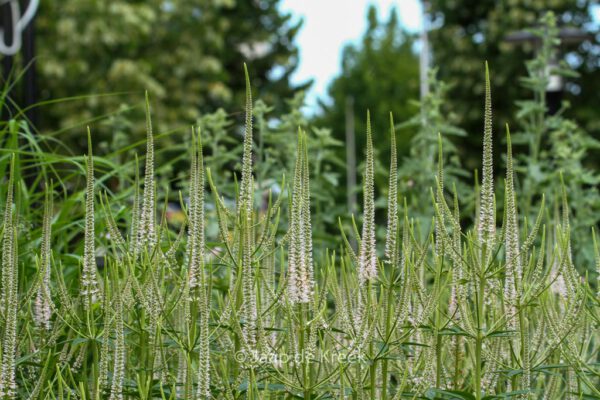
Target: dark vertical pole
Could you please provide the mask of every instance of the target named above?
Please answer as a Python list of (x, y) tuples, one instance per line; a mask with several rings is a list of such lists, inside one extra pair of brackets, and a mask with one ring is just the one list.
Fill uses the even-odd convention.
[(354, 115), (354, 99), (351, 95), (346, 97), (345, 122), (346, 149), (347, 193), (347, 202), (348, 212), (352, 214), (352, 213), (356, 212), (357, 205), (356, 182), (356, 159)]
[[(25, 71), (24, 78), (23, 107), (27, 108), (37, 103), (37, 79), (35, 53), (35, 23), (36, 17), (34, 16), (29, 23), (23, 33), (23, 46), (22, 50), (23, 58), (23, 63), (27, 70)], [(33, 108), (27, 111), (26, 115), (32, 126), (36, 127), (38, 122), (37, 109)], [(31, 0), (25, 0), (23, 7), (24, 10), (28, 9)]]

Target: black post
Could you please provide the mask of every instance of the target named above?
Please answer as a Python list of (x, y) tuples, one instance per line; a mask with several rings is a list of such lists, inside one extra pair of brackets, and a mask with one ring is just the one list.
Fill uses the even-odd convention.
[(550, 116), (555, 115), (560, 109), (562, 105), (563, 94), (563, 90), (546, 90), (546, 96), (547, 114)]
[[(12, 12), (10, 3), (6, 2), (0, 6), (0, 26), (2, 27), (4, 34), (4, 41), (6, 45), (10, 46), (15, 38), (13, 36), (13, 24), (16, 21), (12, 21)], [(0, 85), (7, 85), (13, 68), (13, 57), (9, 55), (2, 56), (2, 81)], [(5, 103), (3, 109), (0, 109), (0, 113), (5, 112), (12, 116), (12, 109), (8, 100), (10, 93), (7, 93)]]
[[(24, 75), (23, 100), (22, 107), (27, 108), (37, 103), (37, 79), (35, 53), (35, 23), (36, 17), (34, 16), (29, 23), (23, 33), (23, 46), (22, 50), (23, 58), (23, 65), (27, 68)], [(38, 117), (36, 108), (31, 108), (26, 112), (26, 116), (33, 127), (37, 127)], [(24, 10), (28, 9), (31, 0), (25, 0), (23, 8)]]

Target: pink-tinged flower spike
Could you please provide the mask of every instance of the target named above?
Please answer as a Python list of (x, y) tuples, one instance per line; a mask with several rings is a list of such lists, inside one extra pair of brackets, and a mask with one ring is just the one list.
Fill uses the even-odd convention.
[(252, 164), (252, 97), (249, 76), (245, 63), (244, 68), (246, 84), (246, 121), (243, 150), (242, 169), (242, 176), (237, 209), (239, 222), (241, 226), (242, 244), (241, 249), (242, 275), (243, 316), (245, 321), (242, 332), (245, 343), (252, 350), (256, 344), (257, 338), (257, 320), (258, 316), (255, 290), (255, 273), (253, 263), (253, 253), (254, 233), (252, 225), (253, 187)]
[(302, 165), (301, 154), (301, 134), (299, 130), (298, 136), (297, 153), (294, 174), (292, 185), (292, 199), (290, 215), (290, 225), (289, 227), (290, 235), (288, 255), (288, 277), (287, 288), (289, 299), (293, 304), (299, 302), (299, 275), (301, 252), (301, 245), (299, 239), (301, 235), (300, 229), (301, 199), (302, 180), (301, 177)]
[[(491, 249), (494, 245), (496, 226), (495, 217), (494, 194), (493, 171), (492, 138), (492, 123), (491, 94), (489, 73), (487, 61), (486, 63), (485, 80), (485, 100), (484, 123), (483, 161), (479, 216), (479, 226), (478, 228), (480, 244), (486, 244), (488, 251), (488, 256), (491, 252)], [(486, 260), (481, 261), (486, 263)]]
[(14, 165), (15, 159), (14, 153), (11, 160), (3, 227), (2, 260), (2, 272), (1, 305), (4, 318), (4, 329), (2, 333), (1, 348), (2, 363), (0, 369), (0, 399), (16, 399), (16, 387), (15, 374), (16, 366), (17, 332), (18, 295), (17, 290), (18, 281), (17, 254), (17, 233), (13, 216)]
[(88, 154), (86, 158), (86, 179), (87, 181), (85, 195), (85, 218), (84, 241), (83, 271), (81, 276), (80, 289), (86, 311), (90, 308), (90, 304), (96, 301), (99, 291), (99, 287), (97, 273), (95, 251), (95, 240), (94, 197), (94, 173), (93, 158), (91, 142), (91, 134), (88, 127)]
[(443, 158), (443, 148), (441, 134), (438, 132), (438, 168), (436, 181), (435, 201), (440, 213), (436, 213), (435, 220), (435, 253), (438, 257), (442, 257), (445, 252), (445, 215), (447, 211), (445, 207), (444, 192), (444, 181)]
[(140, 220), (138, 228), (138, 241), (137, 250), (140, 251), (146, 246), (153, 247), (156, 243), (155, 220), (155, 191), (154, 168), (154, 145), (148, 93), (146, 92), (145, 96), (146, 110), (146, 130), (147, 132), (146, 155), (144, 175), (144, 186), (142, 196), (141, 212), (139, 216)]
[[(463, 278), (463, 264), (461, 256), (461, 250), (462, 246), (461, 241), (461, 235), (460, 226), (458, 223), (452, 233), (452, 245), (454, 249), (450, 254), (453, 262), (451, 292), (448, 313), (456, 320), (460, 319), (460, 313), (459, 302), (464, 301), (465, 297), (464, 292), (464, 286), (459, 283)], [(454, 220), (458, 222), (460, 219), (460, 215), (457, 191), (454, 184), (453, 191), (453, 214)]]
[(308, 138), (306, 132), (303, 132), (304, 155), (303, 170), (303, 188), (302, 192), (303, 196), (302, 209), (302, 224), (304, 252), (304, 263), (303, 274), (302, 297), (304, 302), (308, 302), (312, 296), (314, 285), (313, 249), (310, 203), (310, 179), (309, 168), (308, 145)]
[[(189, 288), (184, 288), (184, 291), (191, 291), (194, 298), (198, 300), (200, 328), (198, 341), (199, 349), (197, 399), (210, 399), (210, 359), (209, 336), (210, 299), (207, 290), (204, 262), (205, 231), (204, 220), (204, 168), (201, 137), (192, 129), (193, 152), (191, 165), (190, 184), (189, 233), (188, 241), (190, 245), (189, 270)], [(190, 305), (184, 304), (184, 319), (189, 320)], [(187, 375), (187, 364), (181, 363)], [(185, 382), (185, 375), (182, 374), (183, 379)]]
[(34, 305), (34, 320), (37, 326), (49, 330), (51, 326), (50, 322), (52, 315), (53, 304), (52, 303), (50, 288), (51, 264), (51, 230), (53, 203), (52, 199), (51, 188), (47, 187), (45, 197), (40, 258), (40, 267), (38, 289)]
[(363, 181), (363, 194), (364, 198), (362, 235), (359, 259), (359, 269), (358, 273), (359, 281), (362, 284), (367, 281), (375, 280), (377, 276), (376, 242), (375, 237), (375, 214), (374, 191), (374, 159), (370, 117), (369, 111), (367, 111), (367, 123), (366, 158), (365, 169)]
[(397, 159), (396, 136), (392, 112), (390, 114), (390, 137), (391, 143), (390, 156), (391, 158), (389, 172), (388, 210), (386, 243), (385, 252), (386, 260), (393, 265), (396, 261), (397, 255), (398, 216), (398, 188), (397, 165)]
[(13, 260), (12, 256), (14, 243), (11, 233), (14, 226), (13, 214), (14, 168), (14, 154), (12, 154), (7, 190), (5, 210), (3, 220), (3, 230), (4, 234), (3, 238), (2, 265), (0, 301), (0, 305), (3, 315), (7, 305), (7, 299), (9, 291), (11, 287), (11, 272), (13, 268), (12, 264)]
[(192, 157), (190, 183), (189, 234), (188, 242), (190, 246), (189, 269), (189, 289), (193, 291), (195, 288), (200, 287), (203, 280), (202, 274), (204, 273), (205, 236), (204, 215), (204, 168), (201, 137), (192, 129), (193, 152)]
[(288, 283), (287, 287), (289, 298), (292, 303), (309, 303), (311, 298), (314, 284), (313, 280), (312, 249), (312, 239), (310, 209), (310, 199), (307, 142), (306, 134), (299, 129), (297, 155), (293, 184), (292, 203), (290, 221), (290, 233), (288, 267)]
[(506, 264), (505, 273), (504, 298), (507, 305), (508, 321), (508, 328), (512, 330), (517, 329), (518, 320), (516, 307), (517, 303), (518, 289), (522, 275), (522, 267), (520, 254), (518, 217), (514, 187), (514, 175), (512, 151), (510, 134), (507, 125), (507, 166), (505, 191), (506, 203), (505, 209), (506, 217), (505, 250), (505, 259)]
[(248, 71), (245, 63), (244, 68), (246, 84), (246, 109), (244, 139), (243, 146), (242, 169), (238, 209), (238, 213), (244, 212), (248, 221), (251, 217), (253, 198), (253, 169), (252, 164), (253, 130), (252, 119), (252, 95)]

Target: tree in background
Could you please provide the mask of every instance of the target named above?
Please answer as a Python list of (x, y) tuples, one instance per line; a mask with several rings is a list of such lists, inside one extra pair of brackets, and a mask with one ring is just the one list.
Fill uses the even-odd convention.
[[(243, 104), (244, 82), (242, 63), (247, 60), (255, 87), (260, 89), (257, 96), (280, 111), (286, 98), (291, 98), (296, 89), (290, 82), (290, 75), (298, 64), (298, 52), (294, 39), (302, 22), (290, 24), (291, 15), (279, 12), (279, 0), (244, 1), (240, 0), (156, 0), (134, 1), (129, 0), (93, 1), (66, 0), (43, 2), (38, 15), (38, 38), (40, 83), (43, 100), (67, 97), (127, 92), (116, 96), (99, 96), (63, 102), (44, 109), (42, 123), (45, 131), (76, 126), (75, 135), (82, 137), (81, 144), (85, 142), (80, 128), (83, 122), (107, 115), (111, 117), (104, 120), (105, 129), (94, 127), (94, 136), (100, 135), (105, 140), (117, 137), (119, 132), (130, 132), (129, 118), (137, 120), (143, 117), (142, 96), (144, 90), (148, 90), (155, 106), (159, 130), (187, 127), (204, 114), (222, 107), (227, 110), (240, 110)], [(141, 105), (135, 116), (120, 117), (119, 111), (127, 111), (132, 104)]]
[(402, 160), (399, 170), (399, 191), (406, 200), (406, 204), (422, 227), (428, 227), (435, 215), (431, 210), (426, 208), (432, 201), (430, 189), (436, 190), (439, 177), (440, 162), (444, 169), (443, 178), (447, 185), (447, 191), (452, 194), (456, 188), (457, 194), (469, 207), (474, 206), (475, 200), (463, 183), (471, 180), (470, 175), (462, 169), (458, 150), (454, 143), (460, 137), (464, 137), (466, 132), (453, 124), (458, 117), (448, 110), (451, 106), (451, 102), (447, 97), (448, 85), (437, 79), (437, 69), (433, 69), (428, 72), (428, 91), (417, 103), (418, 109), (413, 117), (395, 127), (401, 133), (407, 129), (416, 129), (415, 135), (411, 138), (409, 155)]
[[(384, 172), (389, 164), (389, 113), (392, 112), (396, 121), (408, 120), (414, 113), (417, 108), (410, 102), (418, 97), (419, 81), (418, 58), (413, 50), (414, 40), (399, 24), (396, 10), (392, 10), (386, 22), (379, 21), (375, 7), (371, 6), (368, 11), (368, 27), (360, 43), (346, 46), (343, 52), (341, 74), (332, 81), (328, 91), (331, 102), (321, 104), (323, 111), (317, 119), (319, 125), (331, 128), (335, 138), (346, 143), (345, 132), (347, 105), (351, 99), (357, 158), (362, 159), (366, 141), (366, 114), (369, 109), (375, 143), (375, 150), (379, 155), (376, 159), (379, 165), (376, 169), (377, 180), (381, 187), (387, 187), (387, 172)], [(398, 151), (400, 156), (408, 154), (408, 145), (412, 130), (406, 130), (398, 139)], [(345, 148), (340, 148), (340, 159), (346, 159)], [(342, 168), (342, 176), (346, 175), (345, 168)]]
[[(532, 1), (498, 0), (429, 0), (429, 10), (434, 28), (430, 33), (434, 64), (439, 67), (440, 78), (452, 85), (449, 95), (452, 108), (462, 119), (457, 123), (469, 132), (462, 144), (465, 164), (470, 170), (478, 166), (480, 135), (482, 129), (480, 110), (473, 106), (473, 100), (482, 98), (484, 89), (480, 73), (483, 60), (489, 61), (494, 97), (495, 129), (502, 130), (505, 123), (513, 121), (517, 107), (514, 102), (529, 95), (515, 78), (527, 75), (525, 61), (533, 57), (534, 49), (533, 44), (515, 45), (505, 41), (506, 36), (512, 32), (537, 27), (539, 18), (550, 9), (557, 15), (559, 25), (587, 29), (591, 23), (590, 6), (592, 2), (588, 0), (538, 0)], [(580, 76), (567, 84), (566, 97), (574, 106), (567, 112), (575, 117), (584, 129), (598, 131), (600, 127), (595, 115), (596, 105), (600, 100), (600, 81), (592, 76), (597, 72), (599, 61), (597, 44), (589, 41), (580, 44), (561, 47), (563, 54), (567, 51), (569, 61)]]

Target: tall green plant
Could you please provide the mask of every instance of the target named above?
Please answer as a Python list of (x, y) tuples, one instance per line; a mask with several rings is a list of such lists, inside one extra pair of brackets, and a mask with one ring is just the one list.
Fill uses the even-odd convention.
[(547, 92), (551, 79), (565, 79), (579, 76), (565, 61), (557, 63), (556, 59), (560, 42), (556, 16), (549, 11), (540, 21), (540, 28), (532, 30), (540, 44), (535, 57), (526, 63), (528, 75), (521, 80), (524, 87), (531, 92), (533, 98), (519, 101), (517, 116), (521, 130), (514, 137), (515, 144), (526, 145), (527, 151), (521, 154), (519, 170), (524, 172), (521, 184), (524, 195), (522, 203), (525, 217), (532, 218), (539, 203), (541, 194), (545, 194), (558, 207), (561, 201), (561, 189), (555, 185), (560, 173), (566, 178), (566, 189), (570, 199), (570, 210), (579, 217), (572, 223), (571, 232), (578, 260), (589, 265), (593, 260), (593, 248), (589, 230), (589, 226), (597, 226), (600, 221), (600, 195), (596, 187), (600, 182), (600, 174), (587, 166), (587, 162), (600, 147), (600, 143), (566, 115), (570, 106), (565, 100), (556, 111), (550, 115)]
[[(533, 224), (521, 218), (518, 176), (508, 129), (502, 224), (498, 223), (494, 173), (491, 79), (486, 67), (484, 109), (482, 178), (472, 193), (478, 200), (471, 217), (476, 223), (469, 228), (460, 222), (463, 202), (445, 170), (442, 136), (437, 138), (437, 164), (432, 171), (434, 185), (429, 192), (432, 222), (426, 232), (412, 213), (409, 203), (398, 199), (397, 156), (392, 145), (389, 179), (385, 251), (376, 237), (374, 146), (370, 123), (366, 132), (361, 228), (351, 219), (355, 249), (343, 228), (340, 233), (343, 248), (318, 254), (313, 247), (314, 220), (310, 144), (314, 137), (301, 129), (293, 135), (297, 147), (290, 189), (275, 197), (257, 182), (252, 91), (246, 70), (246, 108), (240, 179), (230, 202), (219, 192), (211, 169), (205, 167), (203, 132), (192, 129), (189, 182), (180, 197), (186, 223), (175, 232), (166, 222), (167, 207), (156, 200), (161, 197), (153, 159), (155, 142), (147, 106), (147, 147), (143, 177), (135, 177), (132, 200), (108, 192), (98, 167), (107, 161), (97, 155), (73, 160), (87, 181), (75, 195), (85, 215), (68, 215), (76, 203), (48, 183), (41, 199), (47, 199), (42, 215), (28, 213), (27, 185), (19, 174), (19, 155), (11, 155), (2, 231), (0, 318), (0, 398), (183, 399), (389, 398), (476, 399), (502, 398), (592, 398), (599, 397), (598, 342), (598, 297), (589, 278), (578, 273), (571, 233), (572, 220), (565, 187), (557, 180), (556, 187), (562, 187), (559, 224), (540, 207)], [(213, 207), (219, 236), (208, 234), (209, 207)], [(29, 251), (28, 234), (41, 244), (40, 251)], [(395, 143), (394, 123), (390, 117), (390, 142)], [(89, 291), (92, 276), (97, 278), (98, 290)], [(279, 223), (283, 214), (288, 214), (288, 226)], [(120, 221), (125, 211), (134, 217)], [(68, 183), (76, 185), (81, 175)], [(30, 228), (41, 221), (41, 229)]]

